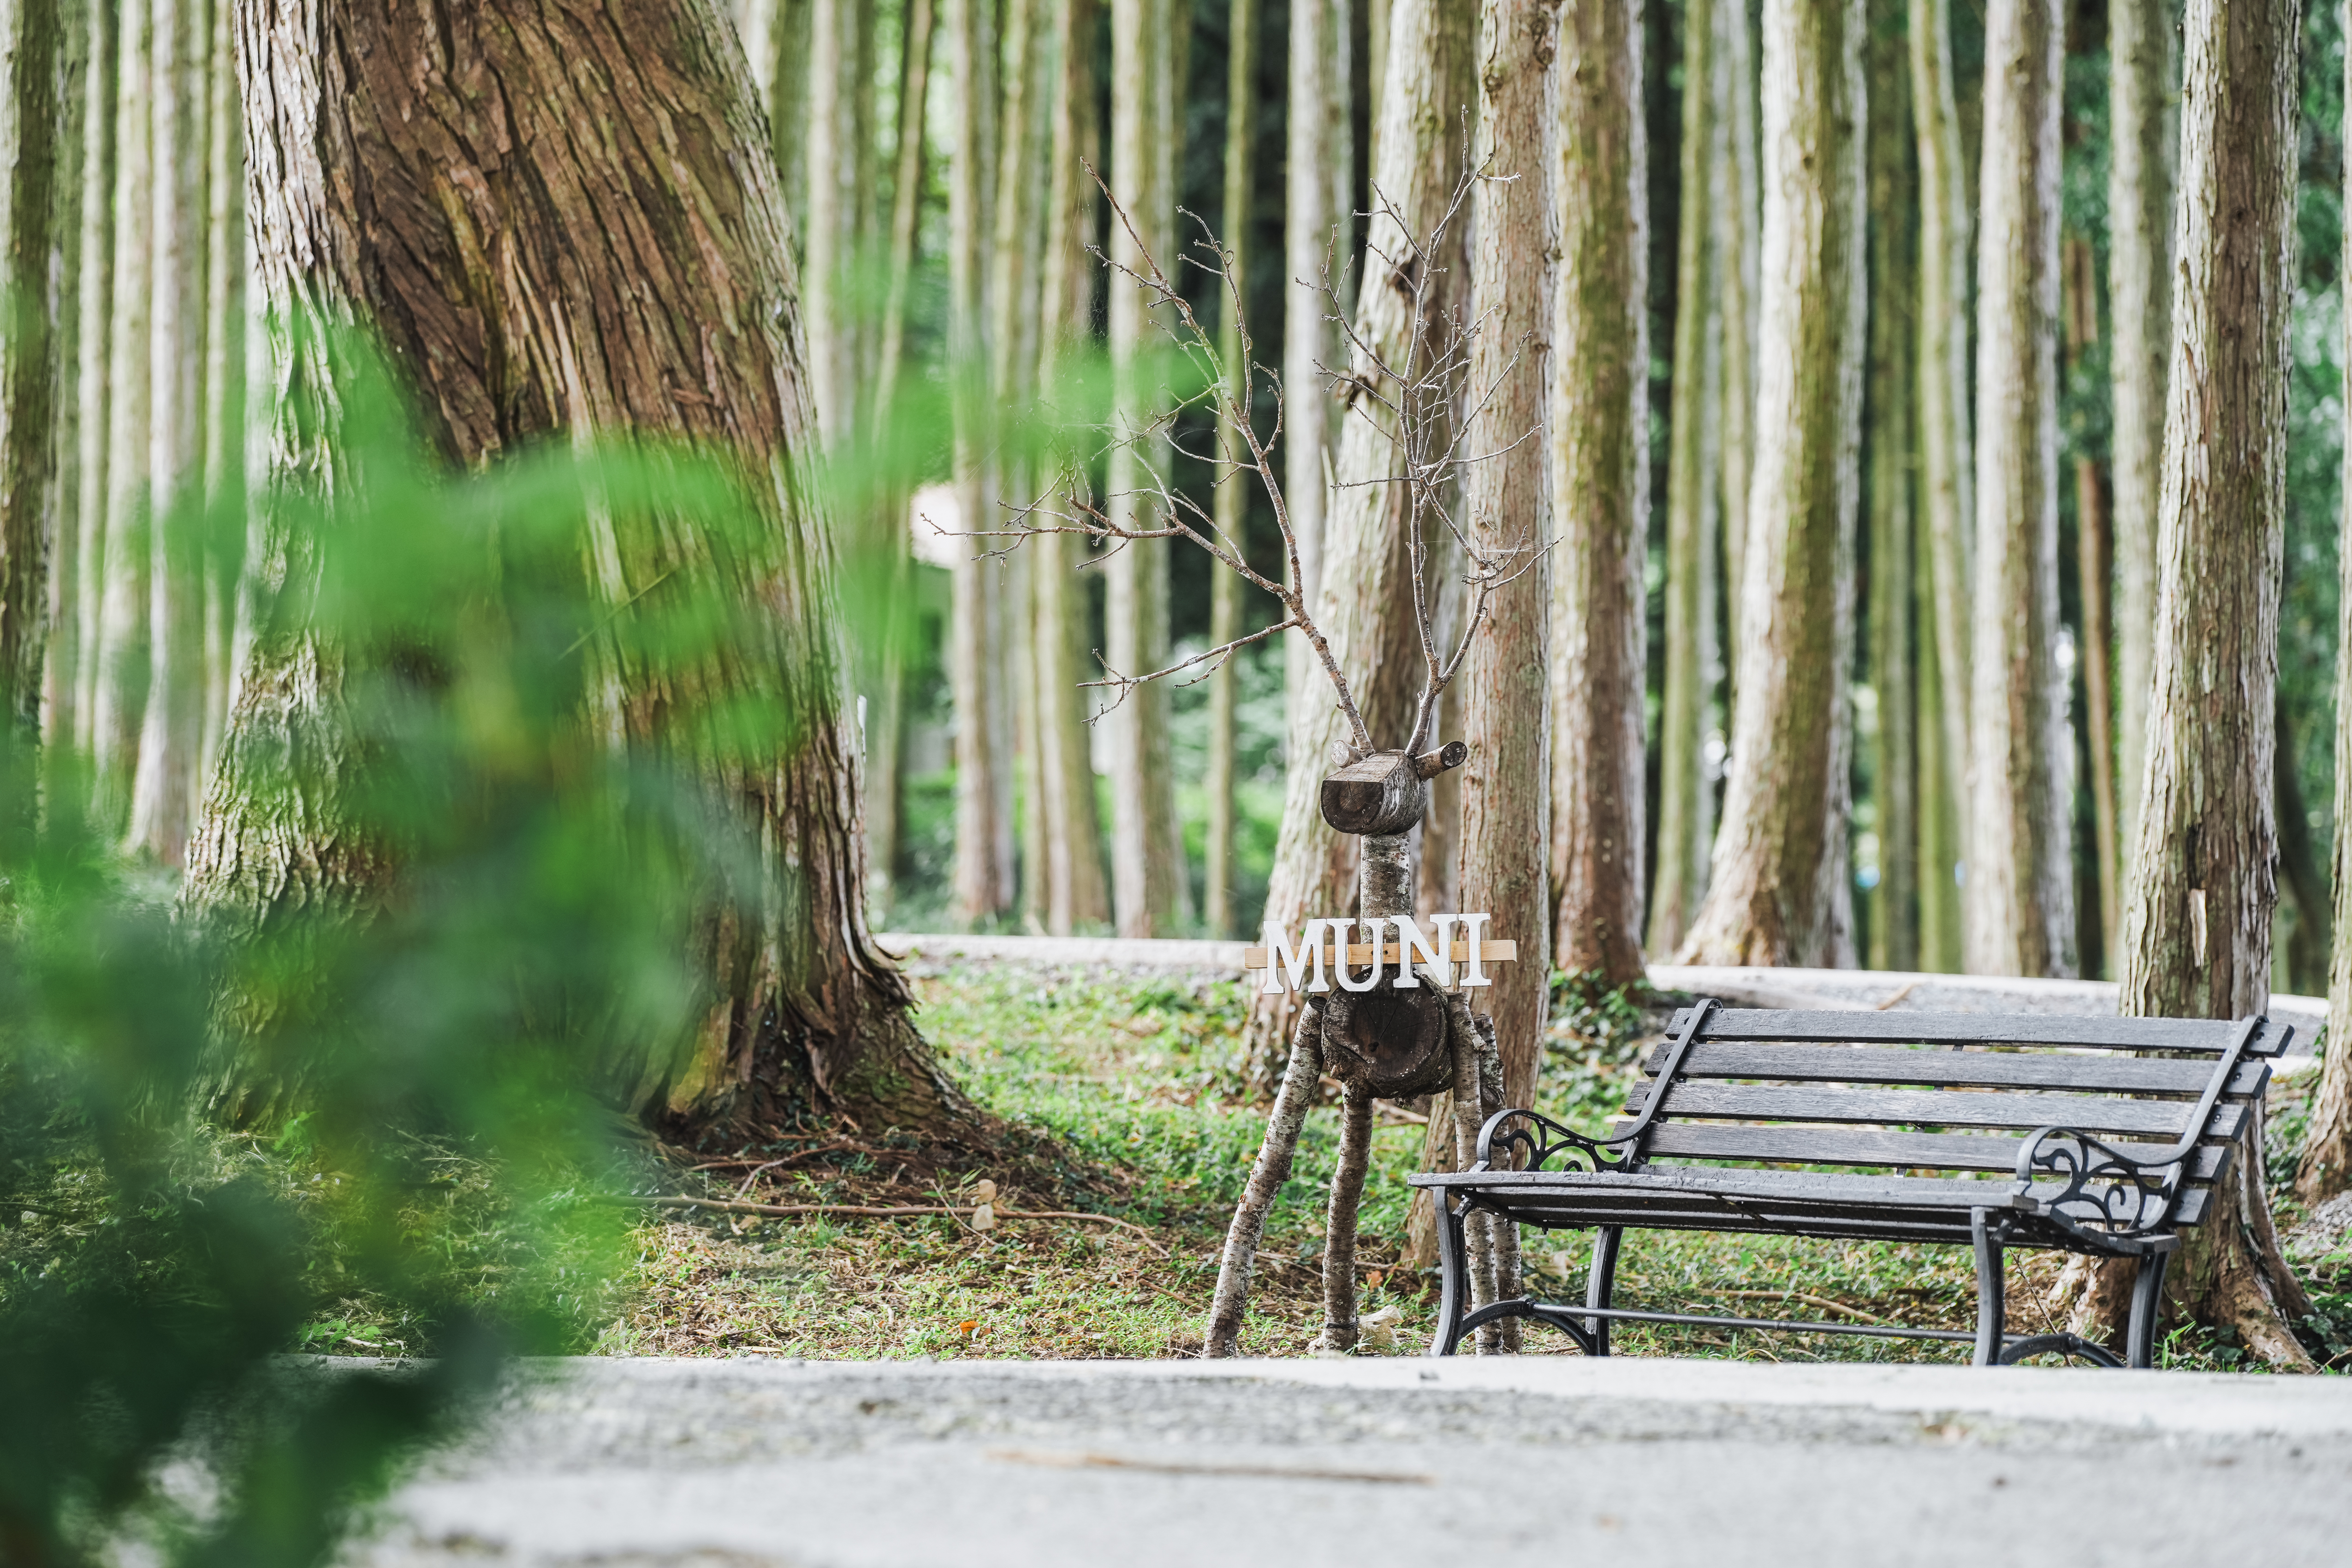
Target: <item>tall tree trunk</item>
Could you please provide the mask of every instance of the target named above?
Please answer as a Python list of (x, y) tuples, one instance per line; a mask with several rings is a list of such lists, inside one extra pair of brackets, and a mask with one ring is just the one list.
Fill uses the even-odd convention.
[(1715, 221), (1711, 174), (1722, 142), (1716, 131), (1715, 100), (1719, 71), (1712, 58), (1716, 0), (1700, 0), (1685, 7), (1682, 56), (1680, 185), (1666, 509), (1664, 670), (1658, 734), (1660, 794), (1647, 941), (1651, 950), (1669, 953), (1677, 947), (1704, 893), (1713, 825), (1713, 791), (1703, 757), (1715, 668), (1717, 662), (1715, 550), (1718, 526), (1722, 344), (1727, 326), (1719, 290), (1712, 287)]
[[(1368, 400), (1344, 405), (1333, 452), (1322, 571), (1315, 616), (1378, 746), (1405, 744), (1423, 666), (1411, 609), (1409, 543), (1402, 486), (1381, 483), (1396, 471), (1396, 434)], [(1392, 257), (1403, 252), (1400, 219), (1424, 245), (1450, 201), (1462, 172), (1461, 115), (1477, 89), (1474, 72), (1476, 14), (1455, 0), (1393, 0), (1372, 180), (1388, 206), (1371, 224), (1373, 247)], [(1292, 765), (1264, 919), (1289, 930), (1305, 919), (1353, 910), (1357, 839), (1330, 830), (1318, 808), (1321, 761), (1349, 731), (1335, 703), (1310, 686), (1293, 703), (1285, 747)], [(1354, 331), (1387, 365), (1402, 365), (1415, 329), (1412, 300), (1370, 263), (1356, 293)], [(1466, 237), (1457, 222), (1429, 265), (1436, 282), (1422, 295), (1423, 343), (1448, 331), (1467, 274)], [(1257, 1072), (1271, 1078), (1295, 994), (1253, 999), (1250, 1058)], [(1290, 380), (1285, 391), (1290, 407), (1321, 395), (1319, 384)], [(1346, 366), (1350, 379), (1369, 379), (1376, 373), (1361, 355)], [(1289, 322), (1307, 320), (1294, 295)], [(1328, 315), (1328, 300), (1303, 308)]]
[(150, 672), (132, 802), (130, 843), (165, 866), (178, 866), (184, 857), (199, 793), (205, 698), (205, 567), (202, 499), (209, 206), (205, 191), (207, 103), (205, 71), (211, 39), (201, 0), (152, 0), (153, 277), (146, 371), (151, 379), (150, 447), (145, 458), (150, 534)]
[[(1045, 115), (1045, 0), (1013, 0), (1004, 12), (1007, 29), (990, 268), (989, 346), (991, 402), (1003, 419), (1020, 419), (1033, 402), (1037, 359), (1042, 216), (1049, 132)], [(1018, 910), (1025, 927), (1042, 931), (1045, 909), (1044, 822), (1040, 808), (1042, 758), (1034, 628), (1022, 608), (1034, 603), (1033, 559), (1017, 551), (1003, 565), (996, 586), (1002, 608), (997, 657), (1011, 680), (998, 689), (1009, 696), (1011, 749), (1001, 753), (1003, 784), (1019, 803)], [(1000, 500), (1010, 515), (1033, 499), (1034, 476), (1014, 443), (1004, 442), (996, 473)]]
[[(2297, 6), (2284, 0), (2189, 0), (2185, 25), (2181, 183), (2174, 247), (2179, 271), (2157, 530), (2158, 595), (2148, 745), (2125, 921), (2119, 1005), (2126, 1016), (2244, 1017), (2268, 1006), (2275, 867), (2273, 690), (2285, 516), (2286, 410), (2297, 123)], [(2278, 1364), (2309, 1365), (2289, 1326), (2311, 1310), (2302, 1288), (2279, 1255), (2264, 1192), (2261, 1119), (2254, 1117), (2212, 1206), (2212, 1220), (2186, 1238), (2168, 1278), (2168, 1298), (2188, 1315), (2233, 1328), (2257, 1353)]]
[(79, 617), (80, 537), (79, 355), (82, 191), (90, 151), (86, 113), (90, 40), (85, 4), (58, 5), (57, 69), (54, 75), (55, 153), (51, 176), (51, 412), (50, 508), (55, 520), (48, 557), (47, 648), (42, 668), (42, 728), (47, 799), (66, 799), (78, 773), (83, 626)]
[(2287, 945), (2284, 966), (2289, 990), (2301, 994), (2323, 994), (2327, 987), (2333, 922), (2328, 887), (2318, 860), (2295, 763), (2295, 738), (2283, 691), (2274, 698), (2275, 748), (2274, 807), (2280, 843), (2279, 867), (2296, 913)]
[[(2111, 970), (2118, 929), (2120, 851), (2115, 763), (2110, 594), (2113, 563), (2107, 495), (2097, 461), (2087, 452), (2077, 452), (2074, 461), (2082, 631), (2080, 652), (2084, 681), (2084, 716), (2090, 761), (2095, 864), (2098, 896), (2099, 947)], [(2064, 240), (2064, 313), (2069, 360), (2076, 364), (2099, 336), (2092, 247), (2088, 237), (2070, 234)], [(2081, 955), (2085, 973), (2095, 973), (2088, 952)]]
[[(1239, 382), (1242, 325), (1237, 300), (1244, 299), (1249, 261), (1246, 242), (1253, 182), (1258, 15), (1257, 0), (1232, 0), (1229, 7), (1227, 108), (1222, 240), (1230, 254), (1230, 284), (1222, 306), (1219, 351), (1227, 375)], [(1233, 856), (1235, 670), (1228, 659), (1210, 674), (1203, 926), (1212, 937), (1230, 935), (1233, 919), (1230, 882)], [(1225, 475), (1216, 488), (1214, 519), (1217, 529), (1238, 549), (1245, 547), (1250, 476), (1235, 472)], [(1221, 647), (1240, 634), (1240, 579), (1234, 573), (1213, 570), (1209, 645)], [(1229, 437), (1237, 452), (1244, 448), (1237, 433)]]
[[(1929, 878), (1950, 878), (1965, 867), (1970, 696), (1970, 638), (1966, 584), (1972, 584), (1969, 538), (1976, 510), (1969, 424), (1969, 204), (1953, 68), (1949, 0), (1909, 0), (1907, 22), (1912, 60), (1912, 93), (1919, 164), (1919, 408), (1920, 491), (1936, 593), (1928, 603), (1941, 687), (1936, 705), (1943, 724), (1938, 746), (1947, 773), (1939, 784), (1957, 806), (1951, 865), (1927, 868)], [(1942, 962), (1957, 969), (1960, 955), (1956, 943)]]
[(118, 826), (127, 822), (149, 681), (150, 497), (148, 487), (152, 400), (150, 324), (154, 284), (153, 149), (150, 115), (155, 89), (151, 18), (142, 0), (124, 0), (120, 9), (119, 69), (114, 104), (113, 272), (107, 381), (108, 434), (106, 517), (97, 648), (99, 665), (92, 725), (101, 818)]
[(1872, 968), (1913, 971), (1919, 963), (1919, 834), (1913, 646), (1914, 447), (1916, 310), (1916, 213), (1905, 6), (1896, 0), (1874, 0), (1869, 57), (1870, 119), (1874, 130), (1868, 153), (1872, 279), (1866, 398), (1870, 531), (1869, 660), (1878, 708), (1874, 786), (1879, 879), (1873, 894), (1869, 959)]
[[(996, 40), (990, 0), (947, 0), (949, 61), (957, 114), (950, 184), (949, 374), (953, 393), (953, 477), (961, 528), (968, 535), (996, 527), (997, 500), (989, 456), (995, 444), (986, 372), (987, 246), (993, 181)], [(956, 770), (953, 904), (956, 919), (968, 925), (991, 921), (1009, 907), (1013, 891), (999, 837), (1010, 795), (1010, 760), (1000, 746), (1004, 685), (990, 678), (999, 657), (1001, 574), (982, 556), (990, 542), (969, 537), (955, 541), (950, 640)]]
[(247, 245), (244, 217), (244, 131), (236, 84), (232, 4), (213, 0), (205, 106), (207, 163), (206, 304), (202, 500), (205, 555), (205, 700), (199, 779), (207, 778), (221, 752), (233, 689), (245, 538)]
[(1847, 843), (1852, 735), (1847, 688), (1853, 634), (1853, 583), (1866, 300), (1863, 147), (1867, 110), (1861, 60), (1865, 26), (1862, 0), (1768, 0), (1764, 13), (1763, 132), (1765, 192), (1758, 433), (1742, 622), (1749, 644), (1742, 656), (1730, 773), (1707, 899), (1684, 950), (1688, 963), (1825, 965), (1852, 963), (1853, 944)]
[(0, 752), (37, 742), (49, 608), (49, 547), (53, 510), (54, 390), (60, 374), (54, 355), (57, 300), (51, 275), (58, 134), (58, 72), (65, 28), (57, 0), (17, 0), (8, 18), (8, 111), (15, 121), (15, 161), (7, 174), (4, 339), (0, 341)]
[(820, 437), (827, 449), (840, 454), (853, 433), (857, 399), (854, 308), (849, 293), (852, 272), (857, 153), (853, 110), (856, 90), (857, 13), (866, 0), (807, 0), (809, 40), (805, 68), (805, 109), (802, 131), (805, 196), (802, 277), (803, 291), (802, 317), (808, 345), (809, 383)]
[[(1035, 654), (1042, 745), (1041, 777), (1045, 821), (1045, 923), (1057, 936), (1109, 923), (1097, 800), (1080, 683), (1091, 678), (1086, 588), (1077, 575), (1085, 547), (1067, 535), (1044, 532), (1029, 542), (1036, 610)], [(1093, 241), (1098, 199), (1086, 164), (1100, 165), (1094, 86), (1099, 9), (1094, 0), (1055, 0), (1056, 67), (1041, 319), (1039, 384), (1048, 401), (1058, 398), (1065, 374), (1064, 363), (1088, 337), (1095, 265), (1087, 247)]]
[[(2338, 546), (2339, 606), (2336, 700), (2334, 826), (2331, 850), (2333, 914), (2328, 975), (2328, 1017), (2321, 1045), (2325, 1056), (2294, 1183), (2299, 1197), (2312, 1206), (2352, 1187), (2352, 726), (2342, 716), (2352, 715), (2352, 551)], [(2339, 315), (2339, 360), (2346, 425), (2339, 484), (2340, 538), (2352, 536), (2352, 311)], [(2343, 229), (2339, 259), (2339, 298), (2352, 298), (2352, 224)], [(2345, 51), (2344, 101), (2352, 104), (2352, 49)], [(2352, 203), (2352, 159), (2343, 169), (2344, 198)], [(2347, 15), (2347, 36), (2352, 37), (2352, 15)]]
[[(1924, 627), (1914, 640), (1917, 661), (1915, 682), (1919, 885), (1919, 968), (1931, 972), (1958, 973), (1961, 965), (1960, 888), (1955, 879), (1962, 802), (1953, 787), (1955, 770), (1947, 763), (1943, 701), (1948, 690), (1939, 666), (1937, 641), (1931, 627)], [(1933, 607), (1943, 589), (1936, 575), (1931, 525), (1922, 507), (1916, 513), (1912, 546), (1915, 605)]]
[(114, 5), (107, 0), (89, 0), (86, 11), (89, 66), (84, 79), (83, 111), (87, 152), (83, 162), (79, 216), (81, 263), (77, 274), (76, 465), (78, 532), (73, 617), (77, 629), (73, 746), (95, 756), (97, 704), (104, 660), (103, 633), (112, 401), (110, 393), (114, 260), (113, 188), (116, 174), (118, 39)]
[[(925, 129), (936, 15), (935, 0), (905, 0), (892, 201), (887, 237), (887, 274), (874, 372), (872, 428), (877, 444), (885, 451), (896, 449), (896, 396), (902, 367), (908, 293), (919, 237), (926, 165)], [(905, 650), (910, 628), (905, 592), (911, 569), (904, 489), (886, 484), (878, 521), (881, 552), (874, 566), (887, 588), (883, 620), (875, 636), (879, 647), (871, 666), (876, 689), (868, 693), (866, 813), (869, 909), (887, 910), (898, 840), (900, 757), (903, 714)]]
[[(1339, 367), (1338, 335), (1328, 320), (1332, 308), (1321, 291), (1327, 268), (1334, 292), (1345, 300), (1356, 168), (1350, 115), (1351, 42), (1349, 0), (1289, 0), (1284, 263), (1285, 323), (1282, 353), (1284, 493), (1298, 558), (1303, 601), (1318, 603), (1335, 419), (1339, 412), (1320, 367)], [(1296, 726), (1300, 704), (1319, 705), (1320, 689), (1304, 634), (1292, 633), (1286, 638), (1287, 722)], [(1274, 1041), (1288, 1039), (1286, 1021)]]
[[(729, 918), (701, 921), (690, 939), (712, 988), (708, 1011), (689, 1039), (621, 1042), (609, 1072), (629, 1106), (688, 1137), (723, 1120), (751, 1120), (795, 1098), (848, 1109), (867, 1123), (934, 1132), (963, 1126), (961, 1103), (909, 1025), (905, 984), (870, 942), (861, 911), (857, 794), (830, 531), (809, 480), (814, 438), (796, 314), (798, 287), (756, 99), (715, 0), (621, 0), (595, 13), (553, 12), (511, 0), (417, 5), (411, 0), (261, 0), (236, 12), (255, 238), (263, 284), (279, 320), (297, 300), (373, 326), (418, 381), (423, 422), (435, 447), (456, 465), (478, 465), (559, 433), (584, 438), (631, 432), (720, 444), (736, 454), (779, 543), (777, 572), (714, 586), (765, 611), (763, 644), (712, 671), (713, 700), (785, 704), (798, 720), (785, 749), (743, 763), (698, 763), (714, 795), (751, 816), (765, 886)], [(340, 652), (314, 628), (287, 625), (257, 640), (191, 858), (187, 900), (243, 930), (295, 909), (362, 910), (396, 874), (361, 836), (337, 833), (343, 803), (310, 763), (348, 761)], [(341, 365), (331, 340), (301, 328), (276, 343), (281, 359), (272, 466), (289, 483), (331, 470), (338, 439), (330, 411)], [(668, 516), (665, 539), (608, 535), (616, 602), (686, 561), (725, 560), (688, 516)], [(309, 552), (292, 508), (273, 509), (265, 571), (299, 564)], [(655, 703), (623, 693), (623, 742), (650, 747)], [(499, 237), (501, 267), (475, 265), (483, 235)]]
[[(1112, 0), (1111, 188), (1133, 225), (1112, 221), (1113, 264), (1139, 267), (1146, 249), (1166, 268), (1174, 265), (1175, 221), (1171, 136), (1175, 134), (1179, 16), (1173, 0)], [(1111, 732), (1113, 900), (1119, 935), (1139, 937), (1172, 934), (1181, 925), (1186, 897), (1169, 763), (1168, 693), (1153, 683), (1133, 691), (1104, 720)], [(1152, 539), (1114, 551), (1107, 563), (1106, 642), (1109, 666), (1135, 675), (1160, 667), (1168, 643), (1168, 541)], [(1135, 285), (1114, 277), (1110, 291), (1109, 326), (1118, 417), (1131, 430), (1156, 416), (1161, 393), (1144, 382), (1160, 339), (1146, 301)], [(1124, 444), (1111, 454), (1108, 500), (1117, 526), (1148, 526), (1141, 453)]]
[(1969, 856), (1964, 922), (1970, 973), (2071, 977), (2076, 969), (2071, 845), (2072, 764), (2065, 679), (2058, 668), (2057, 342), (2062, 26), (2057, 0), (1995, 0), (1988, 9), (1979, 266), (1975, 555), (1972, 595)]
[(1715, 174), (1720, 187), (1710, 199), (1717, 222), (1718, 275), (1723, 325), (1720, 502), (1722, 519), (1721, 620), (1728, 634), (1723, 659), (1734, 702), (1739, 680), (1738, 661), (1747, 641), (1740, 621), (1741, 594), (1749, 530), (1748, 500), (1753, 471), (1757, 342), (1759, 321), (1760, 192), (1757, 128), (1757, 60), (1747, 0), (1717, 0), (1712, 38), (1720, 110), (1717, 116), (1722, 151)]
[(734, 0), (733, 8), (745, 52), (751, 65), (757, 99), (764, 113), (771, 151), (780, 177), (780, 195), (790, 223), (797, 224), (805, 211), (806, 182), (805, 138), (808, 124), (814, 36), (814, 8), (822, 0)]
[(1552, 948), (1559, 966), (1571, 973), (1598, 973), (1610, 986), (1643, 980), (1645, 598), (1643, 582), (1648, 522), (1647, 158), (1643, 102), (1643, 8), (1638, 0), (1570, 0), (1560, 12), (1552, 195), (1560, 226), (1549, 411), (1552, 496), (1559, 499), (1552, 598), (1553, 808), (1550, 873), (1559, 901)]
[(2113, 331), (2110, 364), (2112, 407), (2111, 457), (2116, 603), (2119, 842), (2136, 843), (2139, 795), (2144, 773), (2157, 594), (2156, 528), (2166, 416), (2170, 328), (2173, 161), (2179, 131), (2171, 99), (2176, 69), (2170, 10), (2143, 2), (2108, 6), (2109, 89), (2108, 302)]

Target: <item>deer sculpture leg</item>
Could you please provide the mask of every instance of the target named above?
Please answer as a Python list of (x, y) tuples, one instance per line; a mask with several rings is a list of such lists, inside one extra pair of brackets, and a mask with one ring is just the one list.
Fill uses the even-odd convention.
[(1369, 1157), (1374, 1095), (1362, 1083), (1350, 1083), (1344, 1090), (1340, 1139), (1328, 1209), (1324, 1259), (1325, 1324), (1320, 1343), (1324, 1350), (1346, 1352), (1356, 1348), (1360, 1331), (1356, 1260), (1358, 1222)]
[(1265, 1137), (1234, 1217), (1223, 1251), (1203, 1352), (1207, 1358), (1230, 1357), (1237, 1354), (1237, 1340), (1266, 1215), (1276, 1194), (1289, 1177), (1304, 1118), (1319, 1087), (1322, 1063), (1320, 999), (1310, 995), (1299, 1012), (1288, 1064), (1269, 1121)]

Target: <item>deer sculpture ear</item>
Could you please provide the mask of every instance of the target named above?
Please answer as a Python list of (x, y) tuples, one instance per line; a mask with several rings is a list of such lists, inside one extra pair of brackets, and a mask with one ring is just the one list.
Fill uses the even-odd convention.
[(1333, 769), (1343, 769), (1360, 761), (1368, 754), (1359, 750), (1349, 741), (1343, 738), (1333, 740), (1327, 748), (1327, 760)]

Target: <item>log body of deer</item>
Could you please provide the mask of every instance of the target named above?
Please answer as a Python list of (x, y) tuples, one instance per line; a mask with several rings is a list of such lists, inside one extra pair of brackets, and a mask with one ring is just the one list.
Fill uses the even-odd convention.
[[(1341, 1085), (1341, 1137), (1328, 1208), (1324, 1258), (1325, 1321), (1319, 1349), (1353, 1351), (1360, 1338), (1355, 1256), (1359, 1212), (1368, 1166), (1374, 1101), (1452, 1089), (1458, 1158), (1466, 1163), (1479, 1126), (1499, 1099), (1501, 1072), (1491, 1022), (1473, 1016), (1462, 994), (1445, 990), (1446, 977), (1401, 949), (1394, 970), (1381, 973), (1382, 926), (1415, 910), (1417, 881), (1409, 835), (1427, 807), (1430, 778), (1467, 760), (1467, 746), (1456, 741), (1430, 753), (1380, 752), (1350, 758), (1324, 779), (1321, 813), (1334, 828), (1361, 836), (1357, 921), (1369, 927), (1372, 963), (1360, 984), (1350, 970), (1344, 939), (1337, 951), (1338, 988), (1307, 995), (1264, 1142), (1229, 1231), (1204, 1345), (1207, 1357), (1234, 1356), (1267, 1210), (1292, 1167), (1304, 1118), (1327, 1074)], [(1497, 1242), (1507, 1247), (1511, 1240), (1480, 1226), (1471, 1237), (1475, 1294), (1494, 1300)]]

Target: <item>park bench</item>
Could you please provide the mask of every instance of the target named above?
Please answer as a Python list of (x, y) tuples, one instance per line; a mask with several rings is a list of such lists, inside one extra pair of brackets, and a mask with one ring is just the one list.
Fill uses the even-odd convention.
[[(1486, 1121), (1469, 1170), (1412, 1177), (1437, 1198), (1443, 1291), (1433, 1355), (1453, 1354), (1465, 1334), (1504, 1317), (1533, 1318), (1568, 1333), (1589, 1355), (1607, 1355), (1612, 1321), (1973, 1342), (1976, 1364), (2006, 1364), (2050, 1352), (2123, 1366), (2109, 1349), (2071, 1334), (2017, 1336), (2005, 1332), (2003, 1248), (2035, 1247), (2137, 1260), (2126, 1351), (2129, 1366), (2149, 1367), (2165, 1266), (2182, 1232), (2200, 1223), (2291, 1029), (2257, 1017), (2236, 1021), (1734, 1009), (1707, 999), (1675, 1013), (1617, 1123), (1596, 1138), (1526, 1110), (1504, 1110)], [(1686, 1230), (1972, 1245), (1979, 1284), (1975, 1332), (1863, 1322), (1767, 1320), (1621, 1309), (1612, 1302), (1620, 1237), (1626, 1229)], [(1523, 1226), (1596, 1232), (1585, 1302), (1578, 1307), (1522, 1297), (1470, 1309), (1465, 1222), (1481, 1211)]]

